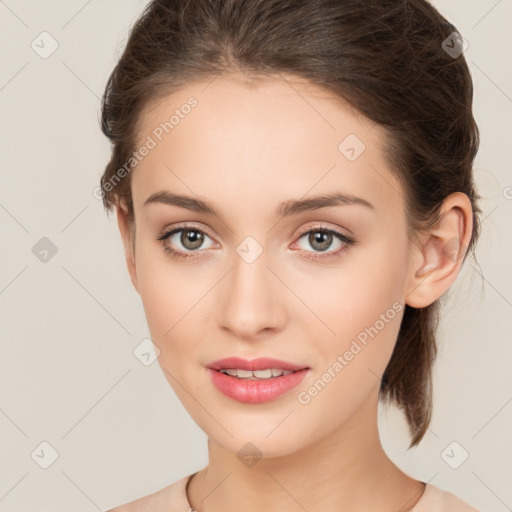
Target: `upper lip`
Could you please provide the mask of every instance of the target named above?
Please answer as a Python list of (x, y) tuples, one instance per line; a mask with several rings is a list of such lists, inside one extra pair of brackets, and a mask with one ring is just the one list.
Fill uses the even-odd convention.
[(270, 369), (280, 369), (294, 371), (300, 370), (309, 367), (302, 365), (296, 364), (268, 357), (264, 357), (248, 360), (237, 357), (229, 357), (227, 358), (220, 359), (207, 364), (206, 367), (216, 370), (227, 369), (241, 369), (251, 371)]

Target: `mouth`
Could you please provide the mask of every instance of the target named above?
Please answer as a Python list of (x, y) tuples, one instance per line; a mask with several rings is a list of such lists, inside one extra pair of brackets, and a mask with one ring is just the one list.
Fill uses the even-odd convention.
[(251, 360), (246, 360), (234, 357), (215, 361), (206, 366), (210, 375), (212, 382), (221, 393), (239, 402), (246, 403), (261, 403), (276, 399), (298, 385), (305, 377), (311, 367), (270, 358), (262, 358)]

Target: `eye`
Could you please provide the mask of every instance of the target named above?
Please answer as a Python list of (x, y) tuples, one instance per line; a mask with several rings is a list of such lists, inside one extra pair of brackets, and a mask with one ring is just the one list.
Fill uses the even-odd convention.
[[(166, 232), (157, 237), (163, 246), (166, 253), (177, 259), (182, 259), (195, 258), (196, 254), (186, 254), (197, 252), (201, 247), (205, 241), (205, 237), (211, 239), (205, 231), (196, 227), (187, 225), (180, 225)], [(179, 249), (175, 249), (176, 245)]]
[[(300, 236), (299, 241), (305, 239), (307, 244), (314, 248), (314, 252), (305, 250), (311, 253), (307, 258), (315, 260), (319, 259), (335, 257), (341, 255), (350, 245), (355, 243), (355, 240), (337, 231), (322, 226), (318, 226), (313, 229), (310, 229)], [(337, 246), (336, 250), (327, 252), (335, 241)]]

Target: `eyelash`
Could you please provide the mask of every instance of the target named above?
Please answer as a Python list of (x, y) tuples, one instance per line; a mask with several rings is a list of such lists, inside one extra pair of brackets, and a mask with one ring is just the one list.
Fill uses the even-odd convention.
[[(324, 254), (325, 253), (317, 251), (305, 257), (312, 260), (324, 260), (339, 256), (352, 245), (357, 242), (353, 239), (335, 230), (330, 229), (323, 226), (316, 226), (310, 228), (299, 235), (298, 240), (313, 232), (318, 232), (331, 234), (338, 238), (344, 245), (335, 251)], [(173, 234), (188, 230), (206, 235), (212, 238), (207, 232), (192, 225), (180, 224), (170, 230), (163, 232), (157, 236), (157, 240), (162, 244), (164, 251), (176, 260), (192, 260), (201, 256), (186, 254), (181, 251), (175, 250), (168, 245), (168, 238)], [(195, 251), (189, 251), (189, 253), (199, 253), (203, 251), (197, 250)]]

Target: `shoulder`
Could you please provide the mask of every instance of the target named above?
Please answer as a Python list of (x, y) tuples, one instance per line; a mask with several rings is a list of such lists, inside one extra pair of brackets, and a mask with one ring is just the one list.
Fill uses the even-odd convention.
[(427, 484), (424, 493), (422, 497), (413, 510), (415, 512), (481, 512), (450, 492), (443, 490), (431, 484)]
[(186, 496), (185, 490), (187, 482), (191, 475), (187, 475), (179, 480), (151, 494), (117, 506), (106, 511), (107, 512), (187, 512), (189, 505)]

